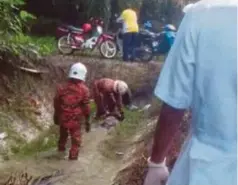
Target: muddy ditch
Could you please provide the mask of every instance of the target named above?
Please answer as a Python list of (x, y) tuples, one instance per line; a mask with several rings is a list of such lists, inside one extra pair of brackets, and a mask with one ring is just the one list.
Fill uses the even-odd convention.
[[(6, 64), (0, 64), (0, 100), (1, 104), (0, 109), (1, 114), (10, 119), (6, 121), (6, 119), (0, 121), (0, 133), (8, 133), (8, 138), (0, 140), (1, 144), (10, 145), (22, 142), (29, 142), (42, 132), (48, 129), (52, 124), (52, 107), (51, 103), (54, 95), (56, 83), (61, 83), (66, 80), (68, 70), (71, 64), (78, 62), (84, 63), (88, 69), (87, 85), (91, 88), (92, 81), (99, 78), (106, 77), (125, 80), (129, 85), (132, 91), (133, 97), (133, 103), (141, 107), (152, 101), (154, 87), (158, 77), (162, 63), (150, 63), (146, 64), (130, 63), (125, 63), (114, 60), (112, 61), (93, 58), (65, 56), (51, 56), (36, 64), (36, 68), (44, 73), (34, 73), (27, 71), (17, 70), (10, 67)], [(140, 136), (126, 151), (122, 158), (124, 162), (114, 180), (114, 185), (142, 185), (147, 168), (147, 164), (146, 160), (150, 152), (151, 148), (154, 128), (156, 121), (150, 121), (154, 123), (148, 123), (149, 127), (144, 128), (142, 132), (135, 134)], [(172, 168), (188, 130), (189, 117), (185, 117), (184, 123), (181, 123), (179, 138), (176, 138), (173, 146), (168, 157), (168, 161), (170, 168)], [(153, 117), (158, 115), (159, 110), (155, 109)], [(31, 178), (28, 176), (23, 174), (22, 177)], [(9, 127), (2, 126), (7, 124)], [(23, 183), (22, 185), (27, 185)]]
[[(89, 58), (65, 56), (51, 56), (36, 64), (36, 68), (44, 73), (32, 73), (28, 71), (17, 70), (10, 67), (6, 64), (1, 63), (0, 70), (0, 103), (1, 101), (0, 111), (5, 117), (10, 118), (8, 121), (4, 120), (0, 121), (0, 129), (1, 133), (10, 133), (6, 139), (0, 140), (0, 143), (9, 144), (21, 142), (28, 142), (35, 138), (40, 133), (49, 128), (52, 124), (52, 107), (51, 102), (54, 95), (56, 83), (61, 83), (66, 80), (67, 72), (71, 64), (78, 62), (84, 63), (88, 69), (88, 74), (87, 83), (90, 87), (94, 79), (106, 77), (125, 80), (129, 85), (132, 91), (134, 104), (142, 107), (146, 104), (151, 101), (154, 87), (158, 77), (161, 66), (161, 63), (138, 64), (139, 63), (123, 63), (119, 61), (112, 61), (93, 58)], [(114, 180), (114, 185), (142, 185), (146, 171), (147, 164), (146, 160), (150, 152), (152, 143), (154, 124), (149, 124), (151, 128), (146, 127), (141, 133), (136, 133), (141, 136), (135, 140), (135, 144), (131, 145), (122, 158), (124, 162)], [(188, 123), (189, 119), (185, 118), (184, 122), (181, 124), (179, 138), (175, 139), (174, 144), (170, 152), (169, 160), (168, 161), (170, 168), (173, 166), (183, 141), (187, 134), (188, 128)], [(31, 176), (23, 173), (19, 177), (26, 180)], [(13, 175), (9, 180), (10, 183), (15, 178)], [(5, 126), (1, 126), (3, 123), (8, 125), (7, 130)], [(156, 114), (158, 114), (158, 110), (155, 110)], [(20, 185), (25, 185), (28, 183), (23, 183)]]
[[(51, 56), (35, 64), (35, 67), (43, 73), (36, 73), (14, 68), (6, 62), (0, 62), (0, 100), (1, 104), (0, 109), (0, 114), (5, 116), (0, 116), (0, 134), (4, 133), (8, 134), (2, 139), (0, 139), (0, 156), (3, 156), (1, 160), (11, 160), (11, 156), (17, 151), (21, 150), (21, 145), (31, 141), (38, 137), (43, 132), (50, 128), (52, 125), (52, 101), (57, 83), (61, 83), (66, 80), (68, 70), (71, 64), (78, 62), (84, 63), (88, 69), (88, 73), (87, 84), (91, 87), (92, 81), (99, 78), (106, 77), (125, 80), (129, 85), (132, 91), (134, 103), (141, 107), (151, 101), (153, 89), (158, 77), (161, 66), (160, 63), (139, 64), (135, 63), (123, 63), (119, 61), (112, 61), (93, 58), (89, 58), (65, 56)], [(28, 68), (33, 66), (23, 66)]]

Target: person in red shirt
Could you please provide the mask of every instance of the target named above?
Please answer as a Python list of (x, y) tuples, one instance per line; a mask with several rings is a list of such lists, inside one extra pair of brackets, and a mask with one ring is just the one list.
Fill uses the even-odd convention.
[(56, 94), (54, 100), (54, 120), (55, 124), (60, 126), (60, 135), (58, 145), (58, 151), (64, 153), (66, 149), (65, 147), (68, 137), (68, 133), (71, 137), (71, 148), (69, 154), (69, 160), (77, 160), (80, 146), (81, 142), (81, 127), (84, 122), (85, 124), (86, 132), (90, 132), (90, 125), (89, 121), (90, 117), (89, 95), (89, 91), (88, 87), (84, 83), (86, 77), (87, 71), (86, 67), (82, 63), (77, 63), (72, 65), (70, 69), (67, 83), (58, 85)]
[(93, 90), (94, 102), (95, 100), (97, 110), (95, 119), (98, 119), (110, 114), (117, 115), (120, 120), (124, 120), (124, 114), (122, 108), (123, 103), (127, 105), (131, 105), (131, 94), (127, 84), (123, 81), (119, 80), (115, 80), (108, 78), (101, 78), (103, 79), (95, 80), (93, 83)]

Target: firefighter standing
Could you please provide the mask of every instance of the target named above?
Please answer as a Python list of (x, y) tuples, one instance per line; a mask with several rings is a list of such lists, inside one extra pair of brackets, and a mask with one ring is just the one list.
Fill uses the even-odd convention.
[(90, 116), (89, 97), (89, 91), (88, 87), (84, 83), (86, 77), (87, 71), (86, 67), (80, 63), (73, 64), (70, 69), (68, 78), (70, 78), (66, 84), (62, 84), (57, 87), (56, 95), (54, 99), (54, 110), (55, 108), (54, 117), (54, 123), (60, 126), (60, 136), (58, 144), (58, 151), (64, 153), (66, 149), (65, 146), (67, 142), (68, 136), (69, 134), (71, 137), (71, 148), (69, 154), (69, 160), (77, 160), (80, 146), (81, 142), (81, 127), (84, 122), (85, 124), (86, 132), (90, 132), (90, 125), (89, 120)]

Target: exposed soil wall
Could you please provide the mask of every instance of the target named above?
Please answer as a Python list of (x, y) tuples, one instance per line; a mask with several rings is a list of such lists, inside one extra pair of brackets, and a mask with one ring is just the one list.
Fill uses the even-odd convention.
[(46, 58), (37, 64), (36, 67), (45, 73), (40, 74), (36, 74), (22, 71), (12, 67), (8, 62), (0, 62), (0, 103), (0, 113), (5, 116), (0, 117), (0, 133), (5, 132), (9, 135), (4, 141), (0, 139), (0, 143), (4, 144), (4, 152), (10, 152), (11, 148), (6, 148), (6, 143), (16, 144), (30, 141), (36, 137), (44, 130), (48, 128), (52, 123), (52, 101), (55, 91), (56, 84), (61, 83), (67, 79), (67, 73), (70, 65), (76, 62), (82, 62), (88, 67), (88, 74), (87, 83), (91, 88), (92, 81), (99, 78), (106, 77), (125, 80), (129, 85), (132, 91), (135, 102), (142, 102), (142, 104), (149, 103), (159, 72), (161, 64), (157, 63), (145, 64), (130, 63), (126, 64), (119, 61), (112, 61), (93, 58), (53, 56)]

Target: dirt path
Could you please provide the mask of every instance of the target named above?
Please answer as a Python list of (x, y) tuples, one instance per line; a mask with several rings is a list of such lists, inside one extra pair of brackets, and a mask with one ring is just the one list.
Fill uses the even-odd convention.
[(113, 161), (103, 157), (99, 151), (100, 143), (102, 141), (107, 137), (107, 131), (102, 128), (93, 128), (91, 132), (87, 134), (84, 134), (83, 143), (80, 153), (78, 161), (68, 161), (51, 159), (51, 160), (40, 157), (35, 160), (32, 159), (19, 162), (13, 161), (5, 163), (0, 167), (5, 170), (6, 176), (9, 168), (13, 168), (16, 170), (21, 170), (27, 168), (27, 171), (32, 175), (42, 175), (49, 174), (56, 170), (64, 169), (66, 176), (61, 182), (55, 183), (58, 185), (93, 185), (97, 184), (104, 185), (111, 185), (114, 177), (120, 168), (121, 164), (117, 161)]
[(73, 173), (72, 173), (69, 179), (65, 180), (62, 184), (66, 184), (71, 185), (71, 184), (84, 185), (93, 185), (97, 184), (104, 185), (108, 185), (112, 184), (113, 177), (115, 176), (120, 166), (118, 162), (110, 160), (102, 156), (100, 152), (99, 153), (100, 142), (104, 140), (105, 139), (107, 134), (106, 130), (101, 128), (97, 128), (97, 129), (92, 130), (92, 132), (88, 134), (85, 134), (84, 141), (84, 145), (82, 148), (80, 156), (78, 161), (69, 165), (70, 171), (75, 172)]

